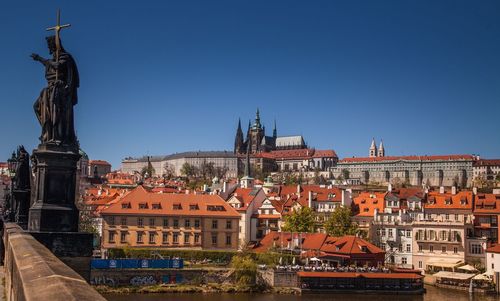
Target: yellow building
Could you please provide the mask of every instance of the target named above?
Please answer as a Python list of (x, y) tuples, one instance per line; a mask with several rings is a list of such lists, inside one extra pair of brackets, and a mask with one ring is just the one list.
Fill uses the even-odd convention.
[(139, 186), (118, 201), (102, 211), (101, 215), (103, 219), (102, 236), (102, 245), (104, 249), (113, 248), (134, 247), (202, 249), (217, 249), (234, 250), (238, 248), (239, 222), (240, 214), (217, 195), (173, 194), (152, 193)]

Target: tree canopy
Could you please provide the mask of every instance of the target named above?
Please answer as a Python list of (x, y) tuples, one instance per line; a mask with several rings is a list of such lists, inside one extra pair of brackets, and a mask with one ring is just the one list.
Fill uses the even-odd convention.
[(357, 223), (352, 223), (351, 218), (351, 208), (343, 206), (338, 206), (332, 213), (328, 219), (325, 224), (325, 229), (326, 233), (332, 236), (338, 237), (346, 235), (354, 235), (358, 234), (359, 230)]
[(293, 232), (314, 232), (314, 228), (315, 222), (314, 214), (311, 208), (307, 207), (302, 207), (299, 209), (294, 211), (289, 215), (285, 217), (285, 222), (283, 228), (284, 231)]

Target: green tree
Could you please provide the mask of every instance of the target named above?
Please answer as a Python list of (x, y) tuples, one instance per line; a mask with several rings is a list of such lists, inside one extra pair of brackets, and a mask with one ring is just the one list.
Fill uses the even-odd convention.
[(196, 170), (194, 166), (186, 162), (186, 163), (183, 164), (181, 168), (181, 174), (182, 174), (189, 178), (190, 177), (195, 176), (196, 172)]
[(326, 233), (332, 236), (338, 237), (346, 235), (354, 235), (358, 234), (359, 230), (357, 223), (352, 223), (351, 218), (351, 208), (344, 206), (340, 206), (335, 209), (327, 220), (325, 224), (325, 229)]
[(234, 270), (234, 274), (236, 282), (241, 285), (255, 285), (256, 281), (257, 269), (257, 265), (255, 261), (251, 257), (247, 256), (234, 256), (231, 261), (231, 266)]
[(349, 180), (350, 176), (349, 170), (345, 169), (342, 169), (342, 175), (343, 179), (347, 180), (348, 178)]
[(293, 232), (314, 232), (314, 228), (315, 222), (314, 214), (311, 208), (307, 207), (302, 207), (298, 210), (294, 210), (289, 216), (285, 216), (285, 222), (283, 228), (284, 231)]

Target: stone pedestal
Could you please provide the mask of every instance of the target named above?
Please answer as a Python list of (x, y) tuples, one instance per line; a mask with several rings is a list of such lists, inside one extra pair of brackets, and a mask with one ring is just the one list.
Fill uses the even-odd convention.
[(34, 161), (35, 175), (35, 181), (33, 187), (34, 192), (32, 205), (29, 211), (29, 231), (35, 231), (60, 232), (77, 232), (79, 215), (75, 202), (76, 173), (77, 163), (80, 157), (77, 147), (70, 147), (47, 144), (43, 144), (34, 150), (32, 156)]
[(92, 254), (93, 237), (91, 233), (78, 233), (79, 212), (75, 204), (75, 198), (77, 163), (80, 158), (77, 146), (69, 146), (50, 144), (41, 144), (32, 154), (35, 175), (33, 189), (33, 198), (32, 205), (29, 211), (29, 233), (66, 264), (81, 275), (86, 280), (90, 280), (90, 262)]
[(15, 218), (15, 222), (25, 231), (28, 227), (28, 219), (30, 204), (30, 190), (14, 190), (13, 193), (14, 202), (16, 206), (15, 210), (16, 214)]

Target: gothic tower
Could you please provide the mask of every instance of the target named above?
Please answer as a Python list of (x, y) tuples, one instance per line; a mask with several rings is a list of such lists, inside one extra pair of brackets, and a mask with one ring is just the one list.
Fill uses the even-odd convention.
[(376, 157), (377, 155), (377, 149), (374, 138), (373, 137), (371, 145), (369, 149), (369, 157)]
[(276, 120), (274, 120), (273, 136), (274, 139), (278, 138), (277, 137), (277, 133)]
[(243, 134), (241, 126), (241, 121), (239, 118), (238, 125), (238, 126), (235, 139), (234, 149), (234, 153), (237, 154), (243, 153), (244, 149), (244, 143)]
[(385, 157), (385, 150), (383, 145), (383, 141), (381, 139), (380, 145), (378, 149), (377, 156), (380, 157)]

